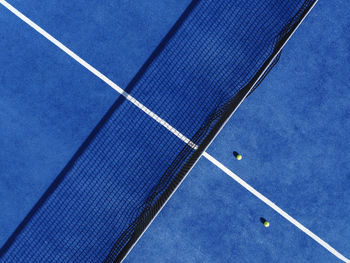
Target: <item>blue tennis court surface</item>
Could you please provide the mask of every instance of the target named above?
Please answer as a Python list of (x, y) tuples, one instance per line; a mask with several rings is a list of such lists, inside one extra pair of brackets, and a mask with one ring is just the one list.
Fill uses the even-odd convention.
[[(121, 100), (118, 93), (26, 24), (0, 4), (0, 245), (4, 244), (69, 161), (113, 104), (119, 114), (110, 121), (117, 129), (101, 149), (90, 145), (91, 151), (76, 160), (73, 170), (90, 163), (91, 158), (104, 153), (111, 161), (104, 165), (112, 168), (114, 157), (120, 162), (114, 168), (120, 173), (131, 170), (140, 176), (131, 178), (126, 189), (117, 187), (125, 184), (124, 177), (111, 189), (115, 183), (114, 174), (106, 174), (103, 180), (93, 176), (99, 171), (84, 174), (90, 181), (77, 183), (78, 172), (67, 179), (64, 185), (73, 185), (73, 189), (59, 188), (46, 203), (51, 215), (40, 212), (44, 217), (59, 218), (64, 210), (79, 211), (83, 209), (73, 198), (90, 199), (91, 213), (101, 216), (92, 218), (83, 214), (84, 227), (80, 232), (73, 226), (79, 219), (70, 214), (71, 230), (63, 221), (54, 225), (60, 233), (40, 239), (44, 244), (35, 252), (45, 254), (47, 240), (64, 240), (65, 236), (74, 235), (69, 241), (72, 247), (86, 242), (97, 243), (92, 251), (84, 250), (84, 256), (93, 262), (103, 262), (103, 249), (114, 246), (107, 237), (110, 232), (117, 237), (125, 229), (120, 224), (104, 219), (115, 216), (114, 197), (122, 192), (132, 199), (147, 199), (132, 182), (141, 182), (147, 187), (154, 187), (143, 174), (152, 174), (152, 167), (159, 167), (159, 171), (166, 174), (168, 166), (173, 166), (178, 152), (190, 152), (172, 133), (167, 133), (151, 117), (143, 120), (145, 113)], [(335, 3), (320, 1), (284, 48), (279, 62), (255, 92), (246, 99), (206, 151), (345, 257), (350, 258), (350, 190), (350, 138), (350, 36), (347, 32), (350, 25), (348, 14), (350, 3), (343, 1)], [(343, 262), (233, 180), (207, 159), (202, 157), (127, 257), (125, 262)], [(190, 4), (191, 0), (115, 1), (13, 1), (8, 2), (122, 88), (125, 89), (159, 44)], [(172, 101), (170, 94), (176, 96), (182, 92), (174, 88), (172, 93), (154, 86), (150, 76), (140, 82), (148, 87), (146, 93), (136, 85), (128, 92), (191, 139), (196, 138), (196, 127), (206, 120), (204, 114), (209, 106), (200, 112), (188, 110), (185, 105), (208, 102), (199, 97), (200, 89), (193, 97), (181, 94), (187, 101)], [(99, 203), (99, 195), (94, 196), (94, 191), (109, 192), (109, 202)], [(180, 76), (189, 77), (185, 71), (166, 79), (183, 86)], [(33, 225), (46, 231), (47, 223), (41, 219), (31, 221)], [(168, 108), (172, 108), (192, 121), (180, 121)], [(243, 154), (243, 161), (234, 160), (233, 150)], [(194, 74), (193, 79), (197, 77), (213, 85), (208, 76)], [(124, 214), (131, 213), (127, 203), (118, 211)], [(260, 222), (262, 216), (272, 224), (266, 229)], [(203, 54), (202, 66), (210, 57), (210, 50)], [(132, 134), (134, 138), (120, 143), (119, 138), (127, 138)], [(163, 65), (168, 66), (167, 61), (160, 56)], [(110, 149), (120, 155), (108, 155)], [(38, 242), (33, 242), (31, 250), (35, 250)], [(224, 56), (215, 58), (219, 61), (228, 59)], [(209, 66), (200, 72), (213, 70)], [(52, 262), (66, 262), (57, 258)], [(143, 151), (134, 146), (143, 145)], [(67, 201), (58, 199), (67, 195)], [(101, 137), (110, 132), (107, 128)], [(159, 144), (154, 143), (155, 133)]]

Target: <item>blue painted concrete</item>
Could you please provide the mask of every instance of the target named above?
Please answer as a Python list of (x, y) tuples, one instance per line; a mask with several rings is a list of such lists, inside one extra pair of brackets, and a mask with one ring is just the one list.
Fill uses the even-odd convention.
[[(15, 16), (0, 5), (0, 66), (1, 70), (0, 81), (0, 166), (0, 244), (3, 244), (70, 159), (118, 96), (118, 94)], [(123, 87), (128, 83), (161, 40), (185, 9), (189, 1), (178, 1), (168, 0), (141, 4), (137, 1), (73, 1), (9, 1), (18, 9), (92, 65)]]
[[(348, 13), (350, 6), (349, 1), (341, 1), (336, 4), (321, 0), (285, 48), (279, 63), (253, 95), (246, 100), (207, 151), (221, 161), (259, 191), (346, 256), (350, 258), (350, 230), (348, 223), (350, 216), (350, 64), (350, 36), (348, 32), (350, 24)], [(342, 262), (271, 209), (262, 203), (203, 158), (192, 172), (131, 253), (125, 262), (335, 262)], [(271, 222), (270, 229), (265, 229), (259, 220), (262, 216)], [(243, 161), (236, 161), (232, 155), (233, 150), (242, 153)]]
[[(342, 0), (337, 2), (320, 1), (283, 51), (280, 62), (254, 94), (245, 101), (214, 142), (208, 151), (254, 187), (346, 256), (350, 257), (350, 229), (347, 224), (350, 213), (350, 138), (350, 66), (349, 1)], [(0, 139), (0, 243), (4, 242), (53, 179), (64, 166), (116, 97), (113, 91), (0, 6), (0, 63), (1, 67), (0, 86)], [(340, 262), (332, 255), (233, 181), (203, 158), (197, 165), (127, 258), (125, 262)], [(124, 88), (190, 1), (102, 1), (61, 1), (15, 0), (10, 2), (118, 84)], [(271, 222), (271, 227), (266, 230), (258, 220), (263, 216)], [(237, 162), (232, 156), (233, 150), (242, 153), (244, 160)]]

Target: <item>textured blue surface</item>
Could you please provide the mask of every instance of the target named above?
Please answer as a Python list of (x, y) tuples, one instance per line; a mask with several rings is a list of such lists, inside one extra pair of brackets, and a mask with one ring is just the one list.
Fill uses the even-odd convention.
[(108, 108), (115, 99), (115, 95), (113, 91), (52, 45), (23, 23), (19, 23), (18, 19), (0, 6), (0, 63), (1, 67), (0, 86), (0, 124), (0, 177), (0, 241), (2, 245), (5, 241), (62, 169)]
[[(77, 261), (90, 262), (119, 262), (175, 187), (187, 169), (189, 158), (196, 154), (194, 150), (128, 101), (124, 103), (120, 97), (108, 113), (59, 175), (48, 190), (21, 224), (0, 252), (1, 259), (5, 262), (39, 262), (48, 261), (73, 262)], [(278, 44), (294, 25), (293, 19), (299, 20), (307, 5), (304, 1), (274, 2), (265, 3), (241, 0), (234, 3), (230, 1), (193, 1), (169, 35), (138, 73), (126, 90), (132, 95), (203, 148), (208, 137), (229, 110), (228, 105), (266, 64)], [(231, 27), (239, 21), (239, 26)]]
[[(336, 4), (325, 1), (320, 1), (284, 49), (280, 62), (263, 83), (241, 106), (216, 139), (208, 151), (254, 187), (346, 256), (350, 258), (350, 229), (348, 224), (350, 212), (350, 169), (349, 165), (350, 133), (350, 37), (347, 33), (350, 23), (348, 12), (350, 6), (348, 1), (341, 1)], [(341, 262), (311, 239), (246, 191), (203, 158), (197, 165), (127, 258), (126, 262), (324, 262)], [(272, 223), (268, 230), (260, 224), (259, 217), (264, 217)], [(243, 153), (243, 160), (239, 162), (233, 159), (232, 151)]]
[[(70, 159), (117, 97), (115, 92), (3, 7), (0, 5), (0, 65), (1, 69), (0, 88), (1, 103), (0, 108), (0, 176), (0, 244), (3, 244)], [(122, 87), (128, 83), (184, 10), (190, 1), (174, 1), (171, 0), (140, 4), (136, 1), (93, 1), (45, 1), (9, 1), (18, 9), (71, 49)]]
[[(344, 254), (350, 256), (348, 219), (349, 215), (349, 142), (348, 135), (350, 131), (349, 86), (349, 37), (346, 33), (350, 25), (347, 11), (350, 5), (344, 0), (335, 5), (329, 2), (321, 1), (285, 49), (280, 63), (257, 91), (244, 103), (208, 151), (256, 188)], [(205, 160), (201, 160), (188, 178), (128, 257), (127, 262), (290, 262), (291, 257), (296, 262), (338, 262), (334, 257), (247, 192)], [(3, 21), (12, 21), (21, 34), (6, 31), (6, 37), (14, 35), (5, 48), (15, 41), (19, 46), (7, 57), (0, 56), (1, 62), (8, 66), (10, 79), (17, 79), (21, 75), (26, 61), (31, 61), (33, 54), (42, 54), (43, 63), (38, 70), (42, 75), (36, 84), (32, 71), (27, 72), (31, 89), (37, 88), (42, 97), (42, 78), (50, 81), (66, 79), (72, 82), (72, 74), (80, 75), (72, 90), (66, 83), (47, 84), (47, 97), (56, 92), (58, 86), (66, 95), (63, 99), (66, 109), (53, 110), (55, 106), (43, 99), (34, 113), (30, 113), (31, 105), (20, 107), (33, 93), (24, 94), (25, 99), (19, 101), (15, 89), (8, 100), (23, 111), (15, 114), (15, 118), (40, 114), (44, 110), (59, 114), (63, 122), (47, 124), (47, 128), (43, 127), (41, 118), (18, 124), (6, 116), (0, 119), (8, 128), (0, 130), (10, 140), (2, 141), (1, 160), (6, 160), (6, 171), (15, 171), (1, 187), (18, 191), (1, 191), (1, 205), (5, 204), (8, 215), (2, 213), (1, 236), (5, 236), (10, 232), (6, 226), (13, 227), (32, 205), (82, 141), (114, 98), (113, 92), (31, 31), (3, 10), (0, 10)], [(60, 39), (66, 37), (65, 42), (76, 51), (102, 71), (109, 72), (117, 83), (126, 84), (168, 28), (154, 18), (154, 27), (162, 26), (157, 37), (154, 30), (139, 40), (153, 39), (152, 43), (145, 47), (141, 44), (142, 52), (132, 46), (133, 38), (123, 46), (115, 46), (120, 41), (111, 41), (104, 51), (98, 48), (91, 52), (95, 40), (83, 30), (69, 33), (70, 25), (60, 28), (54, 21), (54, 16), (43, 16), (44, 11), (33, 12), (34, 20), (46, 23), (44, 27)], [(241, 162), (233, 161), (232, 150), (240, 151), (245, 158)], [(127, 32), (142, 28), (143, 23), (136, 25), (120, 25)], [(269, 229), (264, 229), (259, 221), (260, 215), (272, 222)], [(26, 1), (12, 1), (19, 8), (32, 8)], [(38, 47), (29, 54), (21, 54), (33, 42)], [(95, 12), (88, 7), (73, 11), (69, 8), (69, 15), (78, 12)], [(53, 61), (59, 61), (51, 72), (44, 65)], [(109, 30), (110, 22), (105, 20), (100, 23)], [(60, 71), (61, 64), (70, 68), (69, 72)], [(10, 138), (24, 138), (19, 142), (12, 142)], [(74, 111), (74, 119), (64, 117)], [(19, 52), (24, 60), (15, 61)], [(41, 10), (38, 4), (33, 6), (35, 10)], [(103, 54), (114, 52), (115, 57)], [(84, 93), (87, 86), (92, 93)], [(145, 55), (136, 62), (139, 54)], [(24, 170), (13, 169), (20, 165)], [(28, 144), (28, 137), (35, 140)], [(51, 9), (61, 10), (56, 5)], [(42, 99), (36, 96), (31, 101)], [(24, 150), (23, 157), (17, 154)], [(34, 180), (41, 180), (36, 186)], [(18, 66), (21, 72), (16, 73)]]

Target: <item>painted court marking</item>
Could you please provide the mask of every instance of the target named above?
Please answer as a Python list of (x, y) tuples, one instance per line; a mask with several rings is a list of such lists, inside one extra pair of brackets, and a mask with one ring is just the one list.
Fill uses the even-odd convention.
[(153, 119), (194, 149), (198, 149), (198, 146), (185, 136), (163, 119), (149, 109), (132, 96), (126, 92), (111, 80), (104, 75), (99, 71), (84, 60), (51, 35), (11, 5), (4, 0), (0, 0), (0, 3), (19, 18), (60, 49), (84, 67), (111, 87), (121, 95), (125, 97), (129, 101), (144, 112)]
[(334, 255), (345, 262), (349, 263), (350, 260), (345, 257), (341, 254), (335, 249), (315, 234), (305, 227), (300, 223), (279, 207), (274, 203), (266, 197), (256, 190), (237, 175), (230, 170), (224, 165), (212, 156), (204, 151), (203, 156), (229, 176), (247, 190), (263, 202), (274, 210), (283, 217), (302, 231)]
[[(0, 0), (0, 3), (19, 18), (68, 55), (115, 90), (133, 104), (184, 142), (195, 150), (197, 150), (198, 146), (163, 119), (149, 109), (136, 99), (126, 92), (116, 84), (68, 48), (19, 11), (7, 2), (4, 0)], [(291, 223), (310, 237), (326, 249), (335, 256), (346, 263), (350, 263), (350, 260), (348, 259), (327, 243), (292, 217), (287, 213), (266, 197), (260, 193), (234, 173), (212, 156), (204, 151), (203, 156), (212, 163), (233, 179), (243, 187), (263, 202), (274, 210)]]

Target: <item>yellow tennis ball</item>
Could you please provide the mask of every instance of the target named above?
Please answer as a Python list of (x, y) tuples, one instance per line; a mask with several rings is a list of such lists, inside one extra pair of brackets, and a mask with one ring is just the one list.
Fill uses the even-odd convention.
[(242, 155), (238, 154), (236, 157), (237, 160), (242, 160)]
[(267, 220), (266, 222), (265, 220), (264, 225), (266, 228), (270, 226), (270, 224)]

